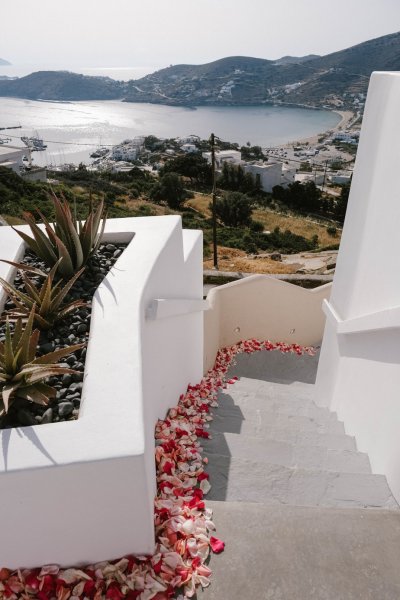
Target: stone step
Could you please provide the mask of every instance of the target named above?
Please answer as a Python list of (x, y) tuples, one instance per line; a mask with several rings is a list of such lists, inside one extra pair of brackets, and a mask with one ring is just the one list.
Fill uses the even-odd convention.
[(220, 393), (218, 396), (219, 407), (217, 412), (222, 414), (224, 410), (228, 410), (233, 407), (236, 411), (238, 407), (243, 415), (247, 415), (254, 411), (264, 410), (268, 412), (272, 412), (310, 417), (320, 423), (324, 423), (328, 421), (337, 420), (336, 413), (330, 411), (326, 408), (317, 407), (312, 400), (300, 400), (289, 397), (278, 397), (272, 398), (268, 396), (255, 394), (243, 395), (238, 394), (234, 396), (227, 393)]
[(300, 431), (295, 428), (289, 427), (275, 428), (266, 433), (262, 431), (259, 435), (255, 434), (251, 436), (240, 436), (237, 434), (216, 432), (211, 429), (212, 421), (210, 427), (210, 432), (213, 437), (222, 436), (230, 436), (235, 435), (244, 439), (248, 439), (248, 437), (259, 438), (265, 440), (274, 440), (280, 442), (285, 442), (293, 445), (306, 446), (317, 446), (335, 449), (348, 450), (357, 450), (354, 438), (346, 435), (325, 433), (320, 433), (317, 431)]
[(251, 457), (252, 460), (265, 462), (288, 467), (351, 473), (371, 473), (368, 455), (352, 450), (334, 449), (321, 446), (304, 446), (291, 444), (287, 442), (281, 442), (271, 439), (249, 437), (245, 438), (234, 434), (227, 434), (223, 435), (215, 435), (209, 440), (205, 440), (202, 445), (211, 463), (215, 454), (244, 459)]
[(218, 409), (213, 415), (213, 420), (210, 424), (210, 431), (222, 433), (227, 432), (253, 436), (265, 436), (270, 438), (274, 438), (274, 431), (284, 429), (300, 432), (316, 432), (323, 434), (345, 435), (343, 423), (335, 419), (326, 421), (322, 423), (310, 417), (299, 415), (291, 415), (260, 410), (255, 409), (246, 411), (246, 418), (239, 407), (231, 407), (230, 410)]
[(227, 386), (226, 391), (233, 396), (245, 394), (250, 395), (259, 395), (273, 398), (280, 397), (284, 397), (302, 400), (314, 400), (315, 394), (315, 385), (301, 382), (273, 382), (250, 378), (242, 375), (237, 381)]
[(236, 356), (235, 363), (229, 370), (229, 376), (243, 376), (257, 380), (282, 383), (298, 382), (311, 384), (315, 383), (316, 374), (318, 363), (318, 355), (312, 357), (308, 355), (298, 356), (295, 354), (283, 354), (279, 351), (261, 351), (250, 354), (240, 354)]
[(210, 566), (213, 572), (211, 586), (197, 593), (199, 600), (241, 600), (246, 599), (269, 600), (394, 600), (400, 598), (400, 512), (383, 510), (309, 508), (293, 506), (265, 506), (261, 504), (226, 502), (206, 502), (207, 506), (213, 509), (213, 520), (217, 527), (216, 536), (226, 543), (224, 553), (211, 557)]
[(258, 502), (264, 504), (281, 504), (297, 506), (317, 506), (351, 508), (374, 508), (397, 509), (398, 505), (391, 494), (384, 476), (360, 473), (343, 473), (290, 468), (264, 462), (214, 454), (209, 462), (207, 469), (210, 476), (211, 489), (207, 497), (209, 500), (251, 502)]

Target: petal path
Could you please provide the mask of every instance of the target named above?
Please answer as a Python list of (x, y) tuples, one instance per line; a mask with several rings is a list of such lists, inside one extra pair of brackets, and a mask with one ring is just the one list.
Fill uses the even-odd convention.
[(106, 561), (82, 568), (63, 569), (55, 565), (48, 565), (41, 568), (11, 571), (6, 568), (0, 568), (0, 599), (15, 600), (122, 600), (168, 600), (178, 594), (177, 598), (181, 600), (193, 597), (198, 586), (207, 587), (210, 582), (211, 571), (206, 563), (211, 551), (218, 554), (224, 550), (224, 543), (213, 535), (215, 527), (212, 521), (212, 511), (205, 506), (204, 497), (211, 487), (206, 469), (207, 459), (202, 457), (201, 439), (210, 437), (207, 423), (213, 419), (209, 410), (217, 406), (217, 390), (234, 383), (236, 378), (226, 380), (226, 374), (236, 355), (243, 352), (250, 353), (262, 350), (277, 350), (285, 353), (314, 354), (313, 348), (251, 339), (219, 351), (214, 366), (197, 386), (189, 386), (185, 394), (181, 396), (177, 406), (169, 410), (165, 419), (157, 423), (155, 431), (156, 448), (155, 453), (157, 476), (157, 495), (155, 501), (155, 520), (156, 548), (153, 556), (127, 556), (118, 560)]

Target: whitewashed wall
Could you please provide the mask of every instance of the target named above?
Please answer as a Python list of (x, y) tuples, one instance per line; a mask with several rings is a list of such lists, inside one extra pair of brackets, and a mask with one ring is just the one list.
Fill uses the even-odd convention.
[(394, 495), (400, 501), (400, 259), (399, 241), (400, 221), (400, 73), (373, 73), (370, 83), (346, 218), (330, 301), (325, 306), (327, 318), (317, 378), (318, 404), (331, 407), (345, 423), (346, 432), (356, 437), (359, 450), (369, 454), (373, 472), (385, 474)]
[[(48, 563), (58, 563), (65, 566), (116, 558), (128, 553), (152, 553), (154, 546), (153, 508), (155, 487), (154, 450), (154, 427), (157, 417), (163, 417), (168, 407), (174, 405), (189, 383), (196, 383), (202, 376), (203, 337), (202, 290), (202, 232), (183, 232), (179, 216), (108, 220), (104, 241), (132, 241), (95, 294), (85, 372), (81, 413), (77, 421), (36, 426), (0, 431), (0, 493), (3, 516), (0, 540), (0, 566), (31, 567)], [(9, 259), (19, 258), (23, 250), (19, 237), (7, 226), (0, 229), (0, 256)], [(146, 318), (147, 305), (155, 299), (173, 299), (172, 305), (164, 302), (163, 309)], [(0, 262), (0, 274), (12, 278), (11, 270)]]
[(205, 372), (212, 367), (219, 348), (230, 346), (241, 340), (254, 338), (306, 345), (319, 344), (322, 338), (325, 320), (325, 316), (322, 311), (322, 301), (330, 296), (331, 283), (312, 289), (307, 289), (264, 275), (255, 275), (211, 289), (207, 297), (211, 309), (205, 313), (204, 325), (205, 329), (204, 338), (205, 342), (204, 365)]

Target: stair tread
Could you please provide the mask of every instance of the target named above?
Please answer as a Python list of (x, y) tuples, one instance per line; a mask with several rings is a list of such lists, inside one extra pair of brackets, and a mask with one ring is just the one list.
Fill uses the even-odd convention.
[(348, 473), (294, 468), (248, 459), (222, 456), (215, 454), (209, 462), (207, 469), (212, 487), (208, 495), (209, 500), (218, 500), (260, 502), (264, 504), (289, 504), (293, 505), (380, 508), (394, 509), (399, 508), (389, 489), (384, 476), (365, 473)]
[(357, 450), (354, 438), (343, 434), (320, 433), (317, 431), (300, 431), (295, 428), (283, 427), (279, 428), (277, 427), (272, 430), (266, 432), (254, 433), (251, 435), (242, 435), (235, 433), (228, 432), (224, 433), (210, 429), (212, 437), (223, 436), (235, 436), (242, 439), (255, 438), (267, 440), (274, 440), (280, 442), (287, 442), (293, 444), (304, 446), (317, 446), (347, 450)]
[(216, 435), (202, 443), (205, 453), (210, 456), (217, 454), (229, 457), (246, 458), (278, 464), (289, 467), (319, 468), (323, 470), (349, 472), (371, 473), (369, 459), (367, 455), (354, 450), (331, 448), (320, 446), (302, 445), (271, 439), (252, 437), (244, 437), (233, 434), (226, 434), (222, 435)]
[(400, 537), (400, 513), (396, 511), (380, 510), (350, 509), (269, 505), (241, 502), (225, 502), (211, 501), (206, 504), (212, 509), (218, 537), (226, 543), (225, 550), (220, 556), (211, 558), (210, 566), (213, 572), (212, 583), (210, 587), (198, 592), (198, 600), (240, 600), (244, 598), (300, 600), (392, 600), (400, 597), (400, 553), (398, 541)]
[(315, 384), (292, 381), (267, 381), (244, 376), (243, 375), (233, 383), (228, 385), (226, 389), (233, 394), (244, 393), (256, 395), (277, 396), (297, 398), (300, 400), (313, 400), (315, 395)]
[(218, 396), (218, 412), (222, 414), (231, 410), (239, 410), (244, 414), (250, 414), (255, 411), (275, 412), (279, 414), (285, 414), (311, 417), (323, 422), (337, 420), (337, 414), (326, 408), (316, 406), (312, 400), (297, 400), (292, 398), (268, 397), (262, 395), (250, 394), (246, 395), (242, 394), (233, 395), (228, 393), (220, 393)]
[(245, 435), (260, 435), (269, 433), (273, 435), (274, 428), (294, 429), (301, 431), (316, 431), (323, 434), (329, 434), (344, 435), (345, 433), (343, 424), (337, 420), (328, 420), (324, 422), (310, 416), (283, 414), (270, 411), (262, 411), (256, 410), (248, 411), (244, 414), (239, 408), (233, 408), (230, 410), (219, 410), (214, 413), (212, 422), (210, 425), (211, 430), (218, 432), (230, 432)]

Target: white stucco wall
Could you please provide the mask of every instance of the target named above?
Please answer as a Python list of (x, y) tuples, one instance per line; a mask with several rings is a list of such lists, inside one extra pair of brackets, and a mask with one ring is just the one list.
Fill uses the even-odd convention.
[(261, 165), (257, 164), (252, 164), (244, 163), (243, 166), (244, 171), (250, 173), (255, 177), (256, 175), (260, 175), (260, 179), (262, 188), (265, 192), (271, 193), (274, 186), (278, 185), (282, 185), (282, 164), (280, 163), (269, 162)]
[(370, 83), (347, 211), (330, 302), (325, 309), (328, 315), (317, 376), (317, 402), (336, 410), (340, 419), (344, 421), (346, 432), (356, 437), (359, 450), (369, 454), (372, 468), (375, 473), (385, 474), (394, 495), (400, 501), (400, 309), (400, 279), (398, 275), (400, 266), (399, 239), (400, 207), (400, 181), (398, 175), (400, 151), (400, 73), (373, 73)]
[(212, 367), (219, 348), (232, 345), (241, 340), (253, 338), (306, 345), (319, 344), (322, 338), (325, 320), (325, 316), (322, 311), (322, 303), (324, 299), (329, 298), (331, 283), (310, 290), (264, 275), (254, 275), (239, 281), (230, 283), (211, 289), (207, 297), (210, 308), (204, 315), (204, 342), (205, 346), (204, 363), (205, 372)]
[[(203, 317), (201, 309), (190, 307), (190, 300), (202, 300), (202, 232), (182, 232), (180, 217), (169, 216), (131, 219), (116, 219), (107, 221), (105, 241), (132, 241), (97, 291), (94, 300), (80, 417), (75, 421), (0, 431), (0, 490), (2, 511), (8, 516), (3, 522), (0, 540), (0, 566), (17, 567), (56, 563), (66, 566), (114, 558), (130, 553), (152, 553), (154, 545), (153, 506), (155, 488), (154, 447), (154, 427), (157, 417), (163, 417), (168, 407), (174, 405), (189, 383), (196, 383), (202, 377), (203, 333)], [(146, 317), (147, 305), (155, 299), (178, 299), (182, 314), (152, 320)], [(0, 229), (0, 257), (14, 259), (24, 251), (19, 237), (7, 226)], [(6, 264), (0, 262), (0, 275), (11, 278), (11, 271)]]

